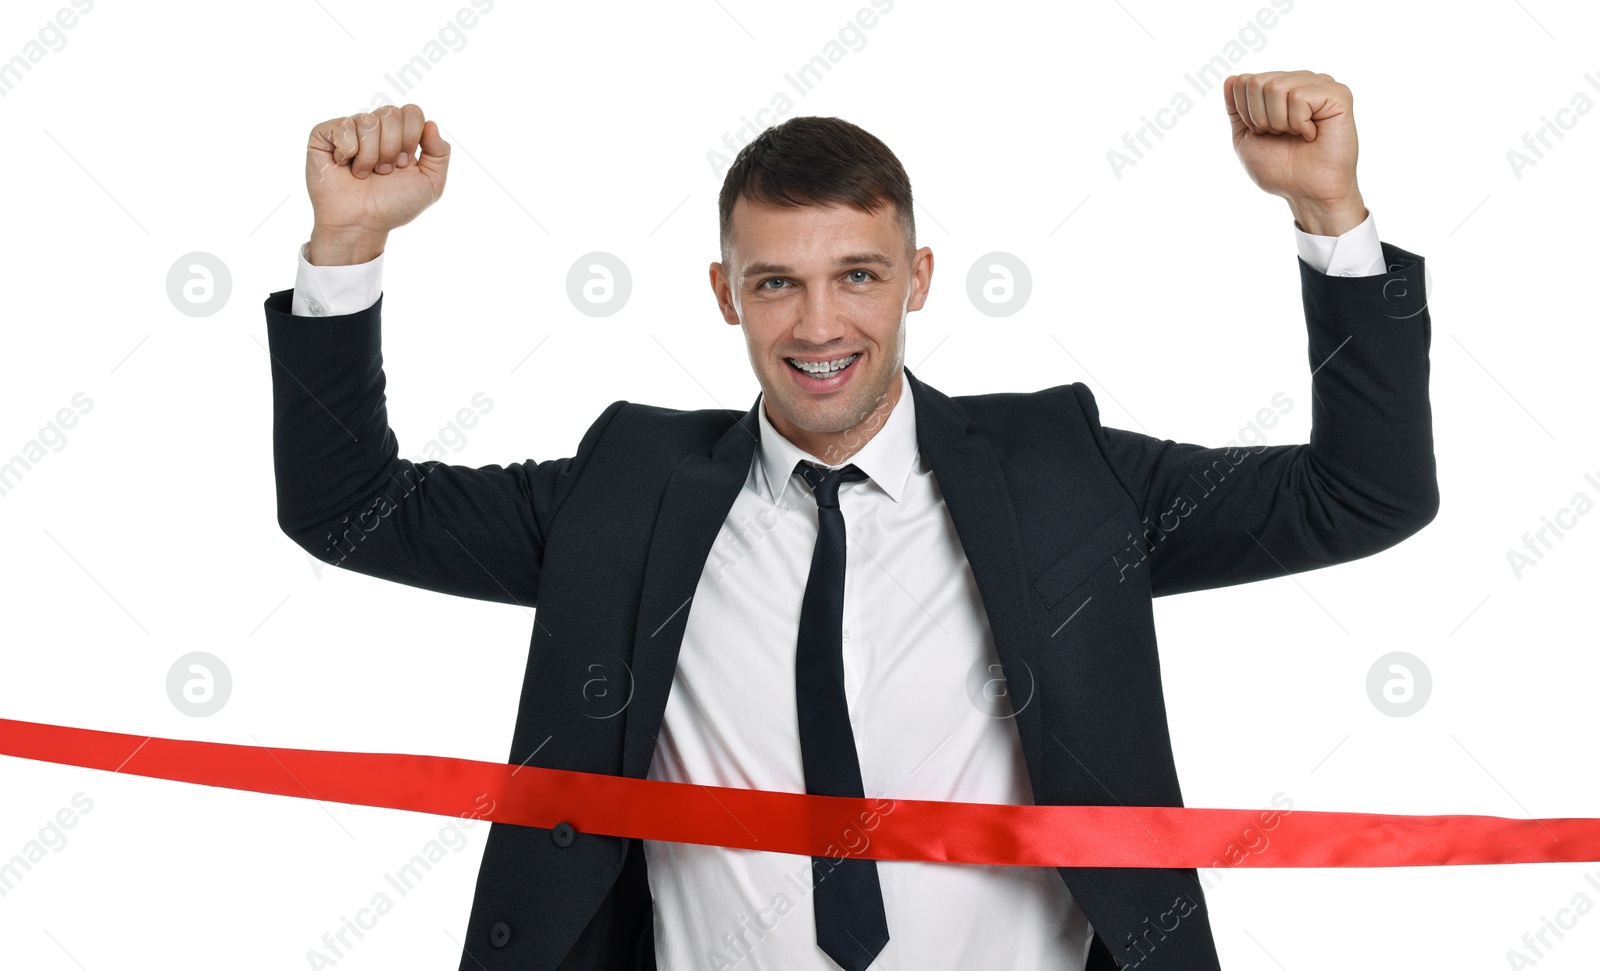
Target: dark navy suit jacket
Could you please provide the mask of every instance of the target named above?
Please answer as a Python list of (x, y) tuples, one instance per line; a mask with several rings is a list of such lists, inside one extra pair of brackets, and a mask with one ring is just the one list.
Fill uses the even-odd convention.
[[(1310, 443), (1208, 448), (1103, 426), (1090, 389), (1078, 382), (1033, 392), (949, 397), (910, 375), (920, 450), (934, 472), (976, 579), (1011, 695), (1033, 697), (1016, 717), (1036, 804), (1182, 806), (1163, 697), (1151, 598), (1264, 579), (1353, 560), (1388, 548), (1432, 521), (1438, 502), (1428, 391), (1430, 330), (1421, 257), (1384, 243), (1387, 273), (1368, 277), (1330, 277), (1298, 261), (1313, 383)], [(746, 478), (759, 432), (755, 409), (682, 411), (617, 400), (591, 424), (572, 457), (476, 468), (402, 459), (386, 418), (380, 339), (381, 298), (368, 310), (339, 317), (294, 317), (287, 289), (265, 300), (274, 400), (274, 448), (278, 523), (304, 550), (346, 569), (447, 594), (538, 608), (508, 763), (646, 777), (693, 594), (721, 523)], [(567, 825), (544, 829), (494, 823), (485, 848), (460, 965), (462, 971), (654, 968), (652, 910), (640, 840), (586, 833)], [(1066, 868), (1058, 871), (1097, 932), (1090, 967), (1193, 971), (1219, 968), (1205, 901), (1195, 869)], [(595, 668), (631, 674), (631, 698), (621, 717), (596, 718), (585, 690)], [(1160, 380), (1206, 386), (1215, 377), (1168, 360), (1150, 362)]]

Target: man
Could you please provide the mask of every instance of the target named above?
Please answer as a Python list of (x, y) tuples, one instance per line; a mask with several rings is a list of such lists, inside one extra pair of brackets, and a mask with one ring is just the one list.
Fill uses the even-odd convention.
[[(915, 243), (910, 186), (897, 159), (879, 139), (839, 119), (799, 117), (764, 132), (737, 156), (721, 193), (722, 255), (709, 277), (725, 321), (741, 328), (761, 393), (750, 411), (679, 411), (616, 401), (590, 426), (572, 457), (475, 468), (401, 459), (384, 411), (379, 274), (386, 237), (440, 197), (451, 151), (416, 105), (322, 122), (311, 131), (306, 174), (316, 218), (293, 289), (267, 298), (279, 525), (313, 556), (355, 571), (449, 594), (538, 607), (509, 763), (705, 784), (864, 797), (995, 803), (1182, 806), (1163, 702), (1150, 598), (1316, 569), (1382, 551), (1427, 525), (1438, 507), (1427, 388), (1430, 333), (1421, 257), (1379, 241), (1355, 181), (1356, 141), (1349, 89), (1323, 73), (1275, 72), (1227, 78), (1223, 91), (1238, 155), (1256, 185), (1287, 200), (1294, 216), (1314, 394), (1311, 444), (1207, 449), (1104, 426), (1083, 383), (1024, 393), (946, 397), (904, 369), (905, 316), (926, 302), (934, 258)], [(1218, 968), (1204, 897), (1194, 869), (965, 866), (833, 854), (816, 858), (588, 834), (565, 822), (550, 829), (495, 824), (485, 849), (461, 969), (640, 968)], [(597, 671), (628, 701), (619, 713), (590, 706)]]

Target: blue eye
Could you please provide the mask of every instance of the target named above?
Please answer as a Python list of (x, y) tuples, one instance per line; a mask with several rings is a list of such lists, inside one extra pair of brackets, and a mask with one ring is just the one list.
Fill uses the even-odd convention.
[(787, 281), (782, 278), (768, 278), (767, 280), (763, 280), (759, 286), (762, 288), (773, 289), (779, 289), (766, 287), (766, 284), (776, 282), (782, 283)]
[[(864, 274), (869, 278), (873, 275), (869, 271), (863, 270), (859, 270), (850, 271), (852, 275), (857, 273)], [(862, 283), (869, 282), (866, 280), (855, 281)]]

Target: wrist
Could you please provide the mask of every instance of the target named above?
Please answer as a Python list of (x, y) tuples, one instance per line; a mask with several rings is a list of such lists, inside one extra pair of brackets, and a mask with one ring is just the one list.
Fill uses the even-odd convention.
[(362, 230), (332, 230), (314, 226), (310, 237), (306, 260), (313, 265), (350, 265), (367, 263), (383, 253), (386, 245), (387, 233)]
[(1364, 222), (1369, 214), (1360, 194), (1357, 190), (1351, 195), (1338, 200), (1328, 201), (1305, 198), (1289, 198), (1288, 203), (1297, 227), (1302, 231), (1311, 235), (1340, 236)]

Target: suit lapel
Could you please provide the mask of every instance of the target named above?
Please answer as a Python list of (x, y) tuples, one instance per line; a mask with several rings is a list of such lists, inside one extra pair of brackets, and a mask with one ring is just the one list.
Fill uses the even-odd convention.
[(680, 461), (670, 479), (657, 516), (649, 550), (632, 653), (633, 697), (627, 709), (622, 774), (642, 779), (648, 771), (675, 670), (693, 595), (715, 539), (748, 475), (760, 432), (755, 404), (715, 442), (710, 456), (691, 452)]
[(907, 368), (908, 381), (916, 405), (917, 435), (921, 452), (935, 476), (977, 584), (1013, 704), (1023, 706), (1015, 715), (1035, 795), (1042, 791), (1041, 732), (1038, 663), (1030, 620), (1031, 608), (1019, 530), (1006, 479), (993, 446), (985, 439), (967, 433), (970, 416), (952, 399), (919, 381)]

